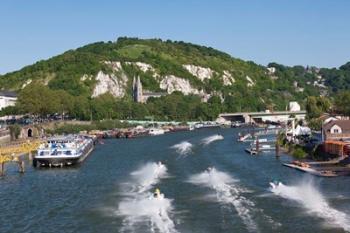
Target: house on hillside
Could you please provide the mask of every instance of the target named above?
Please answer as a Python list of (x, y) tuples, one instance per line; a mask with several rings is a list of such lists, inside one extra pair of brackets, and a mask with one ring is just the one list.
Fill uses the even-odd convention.
[(341, 141), (350, 140), (350, 120), (331, 120), (323, 125), (322, 127), (322, 131), (323, 141)]
[(15, 92), (9, 91), (0, 91), (0, 110), (9, 106), (14, 106), (16, 104), (17, 98), (17, 94)]

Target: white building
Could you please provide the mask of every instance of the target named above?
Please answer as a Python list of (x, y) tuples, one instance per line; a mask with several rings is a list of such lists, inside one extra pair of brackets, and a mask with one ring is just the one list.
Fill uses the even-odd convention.
[(270, 74), (274, 74), (276, 72), (276, 68), (274, 67), (267, 67), (267, 69), (269, 73)]
[(17, 94), (15, 92), (7, 91), (0, 91), (0, 110), (1, 110), (6, 107), (10, 106), (14, 106), (17, 100)]
[(299, 104), (297, 103), (299, 102), (289, 102), (289, 110), (293, 112), (297, 112), (301, 110), (301, 108)]

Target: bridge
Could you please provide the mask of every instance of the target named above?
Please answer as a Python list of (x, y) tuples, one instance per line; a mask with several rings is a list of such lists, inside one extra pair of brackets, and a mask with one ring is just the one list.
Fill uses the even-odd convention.
[(246, 123), (251, 123), (272, 122), (285, 122), (292, 116), (299, 120), (304, 119), (306, 115), (306, 111), (277, 111), (269, 112), (271, 111), (267, 111), (263, 112), (247, 112), (227, 113), (223, 113), (219, 115), (218, 119), (222, 121), (232, 121), (230, 122), (238, 121)]

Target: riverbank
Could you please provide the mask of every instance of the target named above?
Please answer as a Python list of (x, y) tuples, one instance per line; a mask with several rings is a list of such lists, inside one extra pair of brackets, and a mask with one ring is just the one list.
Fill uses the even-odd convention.
[[(323, 144), (316, 144), (312, 146), (308, 145), (304, 140), (287, 140), (287, 137), (283, 134), (279, 134), (277, 142), (284, 152), (290, 154), (296, 159), (290, 163), (285, 163), (282, 165), (304, 172), (317, 176), (328, 177), (346, 176), (350, 175), (350, 162), (347, 158), (347, 155), (343, 157), (335, 157), (334, 155), (326, 153)], [(324, 161), (319, 161), (321, 159)]]

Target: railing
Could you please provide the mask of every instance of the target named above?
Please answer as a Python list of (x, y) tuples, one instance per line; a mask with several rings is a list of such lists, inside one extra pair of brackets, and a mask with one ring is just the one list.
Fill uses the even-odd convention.
[(327, 140), (334, 139), (339, 139), (337, 140), (344, 138), (350, 138), (350, 133), (326, 133), (326, 136)]

